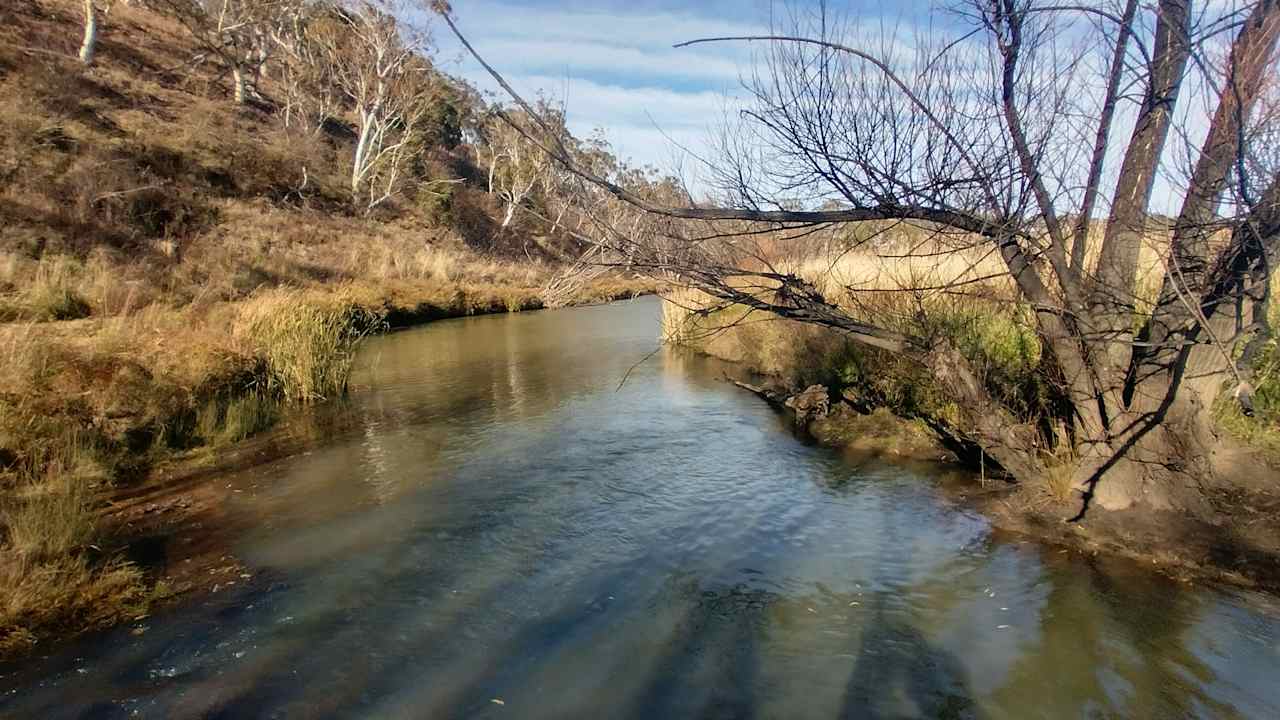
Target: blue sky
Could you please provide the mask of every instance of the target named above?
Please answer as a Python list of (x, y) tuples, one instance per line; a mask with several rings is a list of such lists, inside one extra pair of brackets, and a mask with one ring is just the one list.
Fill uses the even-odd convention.
[[(695, 189), (701, 185), (696, 162), (681, 159), (680, 145), (705, 154), (709, 137), (741, 91), (740, 75), (750, 71), (752, 50), (746, 43), (716, 44), (674, 50), (673, 43), (707, 36), (757, 34), (770, 28), (770, 15), (784, 7), (815, 7), (817, 0), (702, 0), (696, 3), (667, 0), (453, 0), (456, 21), (475, 47), (521, 92), (531, 95), (540, 90), (566, 102), (571, 131), (582, 138), (600, 127), (621, 158), (681, 173)], [(830, 0), (828, 9), (875, 35), (909, 40), (913, 29), (956, 36), (972, 28), (964, 20), (940, 9), (948, 0)], [(467, 79), (482, 90), (497, 91), (496, 83), (467, 55), (446, 28), (436, 26), (437, 60), (448, 72)], [(1193, 141), (1197, 146), (1207, 120), (1205, 97), (1194, 103), (1189, 96), (1178, 103)], [(1158, 179), (1153, 208), (1173, 212), (1181, 196), (1167, 178)], [(1115, 132), (1128, 135), (1133, 107), (1122, 107)], [(1208, 0), (1206, 6), (1220, 10), (1238, 5), (1241, 0)]]
[[(751, 50), (744, 45), (718, 45), (676, 50), (670, 46), (676, 42), (712, 35), (759, 33), (769, 27), (770, 0), (705, 0), (696, 3), (654, 0), (574, 2), (565, 0), (454, 0), (455, 18), (470, 42), (524, 94), (541, 90), (566, 101), (571, 129), (581, 137), (600, 127), (622, 157), (675, 170), (674, 142), (698, 150), (739, 90), (739, 75), (750, 68)], [(927, 0), (902, 3), (859, 1), (833, 4), (864, 22), (908, 23), (929, 10)], [(466, 78), (482, 90), (497, 90), (496, 84), (464, 53), (447, 29), (437, 27), (438, 59), (450, 73)]]

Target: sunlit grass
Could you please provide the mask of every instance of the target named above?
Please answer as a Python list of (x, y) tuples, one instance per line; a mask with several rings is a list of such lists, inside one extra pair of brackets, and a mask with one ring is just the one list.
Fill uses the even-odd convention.
[(239, 330), (256, 348), (266, 360), (270, 376), (270, 387), (291, 400), (309, 402), (338, 396), (345, 392), (359, 342), (368, 334), (379, 329), (382, 321), (379, 315), (354, 301), (347, 291), (340, 289), (328, 293), (282, 290), (262, 295), (244, 306)]

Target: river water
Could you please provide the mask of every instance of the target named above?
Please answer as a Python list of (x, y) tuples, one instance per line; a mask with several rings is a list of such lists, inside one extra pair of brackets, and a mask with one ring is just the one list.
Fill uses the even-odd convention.
[(659, 302), (647, 299), (607, 306), (447, 321), (369, 341), (350, 401), (331, 408), (333, 434), (310, 451), (230, 476), (227, 513), (247, 528), (234, 547), (253, 579), (123, 628), (82, 640), (0, 674), (0, 717), (749, 718), (922, 717), (931, 718), (1280, 717), (1280, 603), (1271, 597), (1179, 585), (1128, 563), (1093, 560), (1025, 541), (995, 537), (984, 520), (949, 501), (942, 470), (842, 455), (804, 443), (760, 400), (721, 381), (722, 365), (657, 347)]

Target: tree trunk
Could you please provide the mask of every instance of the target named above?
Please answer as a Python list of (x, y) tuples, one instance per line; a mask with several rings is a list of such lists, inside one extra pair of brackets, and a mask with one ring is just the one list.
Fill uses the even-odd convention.
[(85, 18), (83, 40), (79, 52), (79, 60), (86, 65), (93, 65), (96, 54), (96, 45), (99, 29), (97, 13), (93, 0), (83, 0), (83, 7)]
[(1073, 478), (1075, 487), (1083, 493), (1083, 504), (1076, 517), (1082, 517), (1092, 507), (1121, 511), (1136, 506), (1151, 510), (1173, 510), (1199, 513), (1206, 509), (1204, 491), (1218, 483), (1218, 463), (1227, 445), (1213, 432), (1210, 407), (1201, 396), (1182, 387), (1177, 396), (1161, 415), (1130, 413), (1116, 419), (1126, 430), (1111, 441), (1084, 447)]
[(1039, 457), (1037, 436), (1034, 429), (1019, 422), (993, 398), (974, 373), (968, 360), (949, 342), (943, 344), (927, 355), (925, 364), (930, 370), (939, 384), (955, 397), (962, 416), (963, 429), (970, 434), (983, 451), (1019, 482), (1032, 481), (1041, 475), (1044, 469)]
[(354, 152), (351, 180), (351, 189), (354, 199), (359, 199), (366, 171), (365, 165), (372, 131), (372, 121), (366, 114), (362, 112), (358, 139)]
[(242, 105), (246, 103), (247, 89), (247, 80), (245, 72), (242, 66), (237, 65), (232, 68), (233, 82), (233, 92), (234, 102), (238, 105)]

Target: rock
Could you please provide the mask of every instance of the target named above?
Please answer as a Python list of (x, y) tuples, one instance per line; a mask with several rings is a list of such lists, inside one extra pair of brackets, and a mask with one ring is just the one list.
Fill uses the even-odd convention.
[(831, 409), (827, 387), (819, 384), (810, 386), (800, 393), (789, 397), (785, 402), (785, 406), (795, 411), (795, 420), (798, 425), (806, 425), (812, 420), (825, 418)]

